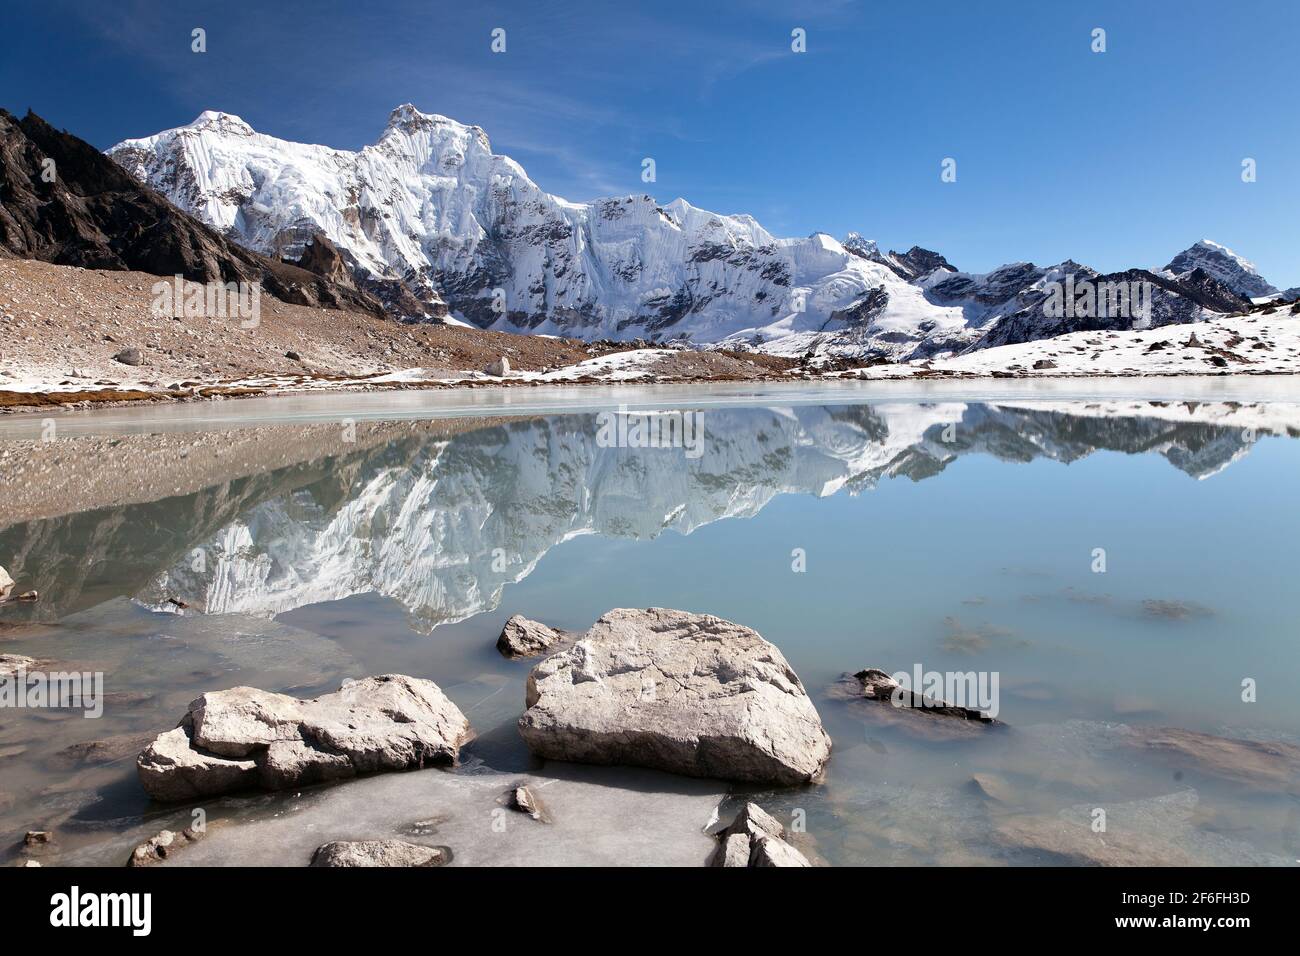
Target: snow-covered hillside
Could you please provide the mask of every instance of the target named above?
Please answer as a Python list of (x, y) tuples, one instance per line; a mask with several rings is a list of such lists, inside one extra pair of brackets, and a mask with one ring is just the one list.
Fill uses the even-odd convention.
[(1138, 269), (1106, 278), (1071, 261), (1044, 268), (1020, 262), (983, 274), (961, 273), (937, 253), (915, 247), (906, 253), (886, 252), (854, 233), (842, 243), (823, 233), (794, 239), (774, 237), (750, 216), (713, 214), (679, 199), (663, 205), (644, 194), (578, 204), (547, 194), (511, 158), (493, 153), (485, 131), (407, 105), (395, 109), (377, 142), (357, 152), (295, 143), (258, 133), (236, 115), (205, 111), (190, 125), (122, 143), (107, 151), (124, 168), (189, 212), (257, 251), (294, 260), (324, 245), (313, 238), (321, 232), (366, 285), (397, 283), (414, 293), (427, 317), (450, 313), (481, 328), (596, 338), (671, 340), (797, 355), (810, 353), (895, 361), (1027, 341), (1078, 330), (1132, 328), (1133, 317), (1057, 315), (1049, 309), (1051, 284), (1068, 276), (1154, 283), (1151, 325), (1189, 322), (1250, 307), (1248, 299), (1269, 284), (1229, 250), (1203, 242), (1180, 254), (1160, 275)]

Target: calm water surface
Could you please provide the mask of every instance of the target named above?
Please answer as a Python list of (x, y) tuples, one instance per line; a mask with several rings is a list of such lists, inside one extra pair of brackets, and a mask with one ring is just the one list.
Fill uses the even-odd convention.
[[(61, 438), (52, 474), (69, 489), (0, 528), (0, 561), (41, 603), (0, 609), (0, 650), (105, 673), (108, 702), (98, 721), (63, 711), (0, 711), (0, 848), (12, 858), (26, 829), (53, 828), (70, 859), (119, 864), (95, 845), (127, 830), (183, 824), (185, 812), (149, 804), (133, 778), (141, 741), (174, 724), (197, 693), (242, 684), (305, 695), (334, 689), (343, 677), (395, 671), (435, 679), (469, 716), (480, 737), (464, 751), (466, 769), (533, 767), (514, 730), (529, 663), (503, 661), (493, 646), (505, 618), (517, 613), (577, 631), (614, 606), (665, 606), (715, 614), (752, 626), (783, 651), (812, 695), (835, 745), (824, 784), (758, 796), (771, 811), (807, 817), (800, 846), (831, 864), (1046, 863), (1059, 859), (1016, 824), (1085, 823), (1102, 806), (1112, 831), (1153, 855), (1175, 851), (1196, 862), (1294, 865), (1300, 854), (1300, 792), (1154, 759), (1133, 742), (1145, 729), (1173, 727), (1240, 740), (1300, 743), (1300, 662), (1294, 594), (1300, 535), (1300, 407), (1277, 402), (1011, 401), (847, 402), (837, 393), (824, 404), (704, 407), (699, 456), (680, 448), (605, 447), (594, 412), (359, 427), (352, 441), (337, 421), (282, 425), (269, 441), (249, 443), (250, 428), (202, 437), (227, 451), (224, 467), (206, 466), (202, 441), (172, 458), (147, 458), (149, 433), (111, 447), (89, 434)], [(932, 735), (932, 719), (888, 720), (827, 693), (846, 670), (909, 670), (997, 673), (1002, 732)], [(137, 453), (149, 471), (130, 491), (91, 491), (93, 472), (128, 467)], [(21, 435), (8, 440), (11, 454), (55, 455)], [(225, 800), (215, 812), (241, 813), (267, 799)], [(1256, 681), (1257, 700), (1242, 702), (1245, 679)], [(192, 606), (173, 614), (169, 597)]]

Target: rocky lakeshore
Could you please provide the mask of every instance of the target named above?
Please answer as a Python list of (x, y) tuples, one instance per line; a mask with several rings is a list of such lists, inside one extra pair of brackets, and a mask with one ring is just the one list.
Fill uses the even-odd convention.
[[(396, 675), (347, 680), (338, 691), (306, 699), (244, 687), (205, 693), (191, 702), (178, 726), (141, 745), (138, 739), (103, 740), (68, 755), (71, 766), (134, 760), (141, 788), (155, 800), (146, 819), (86, 843), (62, 824), (32, 828), (23, 839), (18, 865), (215, 866), (414, 867), (494, 865), (648, 865), (797, 868), (827, 863), (818, 829), (807, 818), (844, 799), (819, 782), (829, 767), (858, 765), (865, 749), (850, 739), (834, 749), (812, 698), (779, 650), (745, 626), (704, 614), (654, 608), (609, 610), (586, 632), (559, 632), (517, 614), (502, 629), (506, 644), (530, 634), (537, 644), (514, 729), (536, 758), (527, 770), (493, 767), (474, 756), (476, 729), (433, 681)], [(1188, 864), (1237, 852), (1195, 834), (1205, 819), (1192, 791), (1114, 808), (1120, 829), (1100, 842), (1069, 813), (1045, 814), (1016, 772), (982, 770), (971, 777), (964, 796), (990, 829), (992, 854), (982, 862), (1105, 865)], [(850, 720), (919, 729), (918, 738), (976, 753), (987, 745), (1030, 753), (1047, 741), (1034, 726), (1014, 731), (944, 700), (908, 698), (887, 672), (869, 668), (828, 689), (819, 702), (838, 727)], [(1199, 781), (1245, 780), (1267, 792), (1300, 793), (1300, 749), (1164, 728), (1132, 728), (1106, 734), (1110, 746), (1162, 762)], [(893, 834), (886, 805), (867, 810), (850, 801), (840, 809)], [(494, 717), (486, 754), (510, 726)]]

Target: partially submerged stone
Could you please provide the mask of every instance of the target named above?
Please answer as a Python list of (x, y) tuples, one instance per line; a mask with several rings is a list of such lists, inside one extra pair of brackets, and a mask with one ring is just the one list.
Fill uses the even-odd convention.
[(870, 700), (891, 704), (897, 709), (915, 709), (933, 715), (987, 723), (997, 723), (994, 719), (978, 709), (958, 705), (902, 687), (890, 674), (878, 669), (868, 668), (852, 675), (861, 684), (863, 696)]
[(520, 733), (533, 753), (544, 758), (585, 763), (645, 766), (691, 776), (784, 785), (802, 784), (817, 778), (829, 758), (831, 742), (800, 680), (778, 649), (751, 629), (716, 617), (670, 609), (614, 609), (600, 618), (582, 641), (541, 661), (528, 676), (525, 712), (519, 722)]
[(713, 867), (807, 867), (811, 865), (801, 853), (786, 841), (786, 829), (781, 823), (753, 802), (748, 802), (741, 809), (732, 822), (720, 835), (720, 842), (711, 862)]
[(142, 786), (157, 800), (182, 800), (253, 787), (275, 790), (384, 771), (415, 769), (428, 765), (453, 763), (471, 734), (468, 720), (434, 683), (397, 674), (346, 681), (338, 692), (307, 701), (243, 686), (204, 695), (192, 703), (180, 726), (159, 736), (139, 755), (137, 766)]
[(984, 772), (973, 774), (969, 784), (971, 790), (983, 799), (999, 803), (1015, 803), (1014, 791), (1009, 782), (1004, 778), (996, 774)]
[(339, 841), (327, 843), (319, 847), (313, 856), (309, 866), (321, 868), (371, 867), (432, 867), (444, 865), (450, 858), (450, 854), (445, 847), (429, 847), (396, 840), (375, 840), (371, 841)]
[(1180, 770), (1213, 777), (1253, 789), (1300, 795), (1300, 747), (1285, 742), (1242, 740), (1177, 728), (1135, 728), (1129, 741), (1141, 751), (1145, 758), (1154, 758)]
[(126, 864), (130, 868), (144, 867), (161, 863), (175, 853), (203, 838), (204, 833), (190, 827), (180, 831), (162, 830), (155, 836), (134, 848)]
[(1094, 832), (1088, 824), (1049, 817), (1016, 815), (995, 825), (992, 835), (994, 842), (1005, 849), (1026, 855), (1035, 862), (1061, 866), (1194, 866), (1200, 862), (1180, 847), (1171, 844), (1154, 835), (1119, 830), (1113, 827), (1103, 833)]
[(519, 615), (514, 615), (506, 622), (496, 644), (497, 650), (504, 656), (513, 658), (534, 656), (544, 653), (564, 637), (560, 632), (547, 626)]
[(872, 668), (853, 674), (845, 674), (826, 690), (828, 699), (844, 702), (865, 720), (886, 724), (906, 734), (937, 742), (963, 740), (984, 732), (991, 727), (1006, 727), (1003, 723), (973, 708), (959, 707), (903, 689), (887, 672)]
[(520, 785), (514, 788), (511, 794), (510, 804), (514, 809), (527, 814), (539, 822), (545, 822), (545, 813), (539, 800), (528, 787)]
[(37, 664), (36, 660), (28, 656), (13, 654), (0, 654), (0, 679), (14, 676), (21, 670), (28, 670), (34, 668)]

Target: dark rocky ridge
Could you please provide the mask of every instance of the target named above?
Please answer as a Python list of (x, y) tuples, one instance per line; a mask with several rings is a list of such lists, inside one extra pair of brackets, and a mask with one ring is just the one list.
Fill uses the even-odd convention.
[[(383, 314), (383, 305), (371, 295), (294, 265), (248, 251), (171, 205), (165, 198), (137, 182), (112, 160), (78, 137), (57, 130), (31, 111), (21, 120), (0, 108), (0, 255), (93, 269), (139, 271), (161, 276), (180, 275), (193, 282), (257, 282), (268, 294), (289, 303)], [(46, 160), (54, 160), (54, 182), (45, 181)]]

